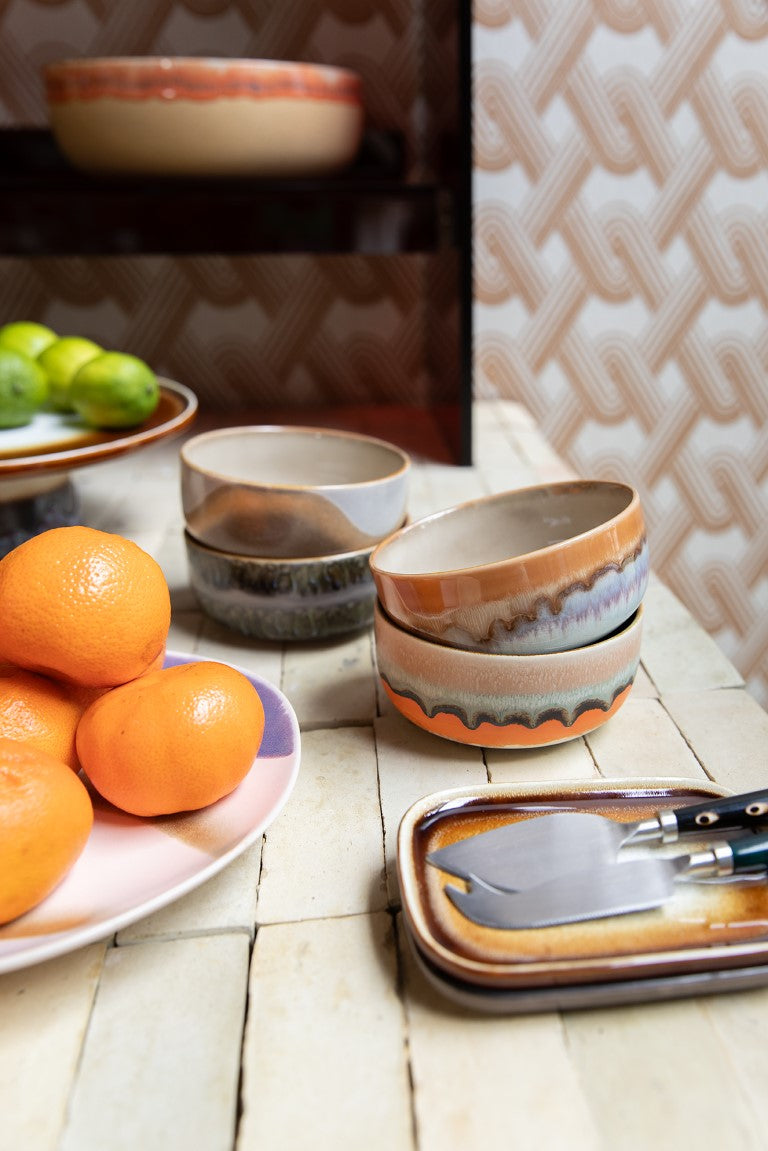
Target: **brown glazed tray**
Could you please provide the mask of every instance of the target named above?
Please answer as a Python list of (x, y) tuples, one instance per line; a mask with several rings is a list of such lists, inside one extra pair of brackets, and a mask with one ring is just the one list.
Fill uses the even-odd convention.
[[(768, 886), (765, 882), (680, 884), (671, 899), (660, 908), (597, 920), (524, 930), (502, 930), (479, 926), (463, 916), (447, 897), (443, 886), (462, 882), (426, 862), (427, 853), (488, 829), (550, 811), (589, 811), (627, 822), (645, 818), (661, 807), (673, 807), (728, 793), (710, 782), (687, 779), (598, 780), (455, 789), (429, 795), (412, 806), (400, 822), (397, 862), (405, 925), (419, 961), (433, 978), (457, 982), (466, 993), (491, 990), (504, 993), (586, 986), (598, 987), (630, 981), (663, 980), (764, 966), (768, 982)], [(682, 846), (627, 848), (623, 851), (681, 854), (702, 842), (689, 835)]]

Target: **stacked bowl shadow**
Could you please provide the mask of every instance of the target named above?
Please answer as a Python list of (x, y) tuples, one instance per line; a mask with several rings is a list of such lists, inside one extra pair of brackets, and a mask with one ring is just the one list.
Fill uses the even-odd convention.
[(374, 547), (406, 521), (410, 458), (398, 447), (373, 437), (323, 428), (259, 425), (218, 430), (193, 437), (181, 449), (181, 485), (190, 583), (205, 613), (226, 626), (250, 637), (279, 641), (320, 639), (353, 631), (372, 624), (376, 592), (368, 560)]
[(573, 739), (599, 727), (619, 709), (627, 697), (639, 665), (644, 596), (649, 578), (648, 544), (638, 492), (623, 483), (584, 480), (519, 489), (458, 505), (403, 527), (374, 549), (370, 561), (378, 596), (374, 625), (378, 667), (383, 686), (396, 708), (415, 724), (445, 738), (472, 745), (505, 748), (537, 747)]

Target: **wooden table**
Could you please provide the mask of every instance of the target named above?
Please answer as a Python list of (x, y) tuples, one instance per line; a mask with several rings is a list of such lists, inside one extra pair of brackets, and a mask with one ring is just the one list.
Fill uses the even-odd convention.
[[(279, 686), (294, 706), (302, 730), (302, 763), (295, 791), (262, 841), (201, 888), (117, 935), (42, 964), (0, 976), (0, 1146), (3, 1151), (256, 1151), (412, 1151), (491, 1151), (496, 1148), (608, 1151), (768, 1147), (768, 988), (663, 1003), (501, 1017), (464, 1011), (433, 989), (413, 965), (405, 943), (393, 859), (399, 818), (416, 799), (446, 787), (556, 779), (687, 777), (745, 791), (767, 783), (768, 716), (748, 694), (739, 675), (673, 595), (655, 578), (647, 595), (641, 672), (624, 708), (596, 735), (541, 752), (483, 752), (438, 740), (411, 726), (387, 705), (377, 684), (371, 635), (365, 632), (336, 642), (284, 647), (248, 642), (201, 616), (188, 585), (178, 481), (178, 440), (76, 473), (85, 522), (132, 537), (161, 562), (173, 593), (172, 648), (243, 665)], [(511, 403), (477, 405), (475, 468), (461, 469), (421, 463), (413, 476), (411, 512), (415, 517), (475, 495), (569, 475), (524, 411)]]

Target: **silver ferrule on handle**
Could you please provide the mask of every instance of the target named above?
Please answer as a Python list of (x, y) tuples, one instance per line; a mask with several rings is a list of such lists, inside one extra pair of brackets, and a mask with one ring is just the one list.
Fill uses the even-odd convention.
[(661, 811), (653, 817), (639, 822), (627, 841), (628, 844), (651, 842), (671, 843), (677, 841), (679, 837), (679, 827), (676, 817), (672, 811)]
[(732, 851), (727, 841), (690, 854), (688, 863), (683, 874), (685, 878), (694, 879), (708, 877), (724, 878), (734, 874), (734, 863)]

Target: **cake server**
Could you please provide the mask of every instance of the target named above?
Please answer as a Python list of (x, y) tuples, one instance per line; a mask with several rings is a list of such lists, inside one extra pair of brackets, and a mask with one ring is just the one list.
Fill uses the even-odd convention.
[(649, 818), (633, 823), (622, 822), (603, 815), (580, 811), (553, 812), (517, 821), (469, 837), (429, 853), (426, 858), (429, 863), (453, 875), (466, 879), (475, 877), (495, 887), (510, 891), (527, 889), (567, 871), (588, 868), (595, 860), (613, 858), (625, 844), (673, 843), (681, 836), (697, 833), (704, 835), (731, 829), (758, 827), (768, 823), (768, 789), (746, 793), (713, 798), (672, 809), (662, 809)]
[(654, 856), (603, 863), (579, 870), (568, 870), (563, 875), (522, 891), (502, 891), (473, 877), (468, 891), (447, 884), (445, 894), (465, 917), (482, 926), (505, 930), (544, 927), (621, 915), (656, 908), (671, 898), (677, 882), (742, 875), (746, 879), (768, 868), (768, 834), (749, 834), (735, 840), (718, 842), (691, 853), (673, 857)]

